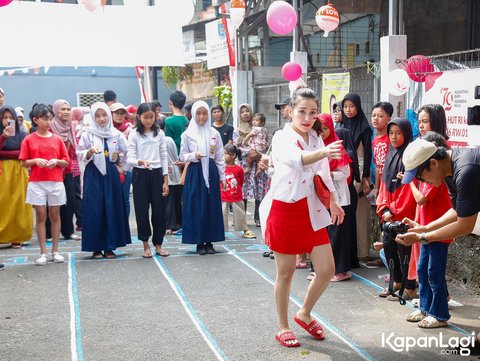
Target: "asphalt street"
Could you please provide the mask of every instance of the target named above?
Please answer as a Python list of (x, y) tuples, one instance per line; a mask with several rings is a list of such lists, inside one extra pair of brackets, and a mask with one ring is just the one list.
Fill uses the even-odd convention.
[(452, 317), (449, 328), (425, 330), (405, 321), (405, 314), (414, 310), (410, 302), (405, 306), (378, 297), (377, 293), (386, 285), (383, 280), (386, 268), (371, 269), (362, 267), (354, 270), (354, 277), (349, 281), (331, 283), (315, 308), (314, 315), (322, 324), (326, 332), (325, 341), (316, 341), (293, 321), (293, 315), (298, 309), (308, 285), (308, 270), (297, 270), (292, 288), (290, 309), (291, 327), (301, 343), (301, 347), (288, 349), (279, 345), (275, 339), (277, 323), (273, 297), (275, 261), (261, 256), (266, 249), (261, 240), (260, 231), (249, 218), (250, 229), (260, 236), (255, 240), (243, 240), (240, 233), (228, 232), (226, 241), (215, 245), (218, 254), (202, 256), (196, 255), (194, 246), (181, 244), (181, 236), (167, 236), (163, 245), (172, 254), (168, 257), (142, 258), (142, 244), (136, 238), (135, 220), (131, 215), (133, 244), (118, 250), (116, 259), (92, 260), (89, 253), (81, 252), (79, 241), (62, 240), (59, 249), (69, 262), (40, 267), (32, 264), (40, 252), (35, 238), (21, 249), (0, 248), (0, 262), (7, 266), (0, 273), (0, 360), (89, 360), (343, 360), (479, 360), (479, 356), (459, 356), (450, 344), (471, 337), (471, 332), (480, 330), (480, 299), (460, 286), (449, 285), (450, 295), (459, 304), (451, 310)]

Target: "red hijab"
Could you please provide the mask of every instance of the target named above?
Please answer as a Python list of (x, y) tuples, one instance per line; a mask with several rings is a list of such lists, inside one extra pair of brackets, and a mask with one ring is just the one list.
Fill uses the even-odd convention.
[[(339, 140), (339, 139), (335, 132), (333, 121), (330, 115), (325, 113), (321, 113), (316, 116), (316, 122), (319, 122), (326, 126), (330, 131), (329, 136), (325, 139), (322, 138), (325, 145), (328, 145), (333, 142)], [(342, 145), (342, 157), (339, 159), (329, 159), (330, 170), (332, 171), (340, 167), (344, 167), (349, 165), (352, 161), (348, 154)], [(318, 123), (318, 127), (314, 127), (316, 128), (318, 134), (318, 129), (322, 130)]]

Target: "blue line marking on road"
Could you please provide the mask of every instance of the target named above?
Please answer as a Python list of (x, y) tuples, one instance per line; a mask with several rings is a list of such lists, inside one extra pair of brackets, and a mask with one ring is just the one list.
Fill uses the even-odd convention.
[(72, 280), (72, 292), (74, 304), (75, 318), (76, 340), (76, 345), (78, 361), (83, 361), (84, 359), (83, 353), (82, 334), (80, 314), (80, 308), (79, 304), (77, 283), (76, 266), (76, 258), (74, 253), (72, 252), (70, 262), (71, 262)]
[(188, 310), (203, 334), (208, 340), (214, 348), (218, 355), (222, 360), (227, 361), (229, 360), (220, 346), (216, 340), (213, 336), (209, 331), (198, 315), (181, 286), (175, 279), (167, 268), (160, 256), (154, 255), (155, 260), (160, 267), (164, 274), (167, 278), (170, 284), (174, 286), (177, 294), (181, 299), (183, 303)]
[[(365, 359), (371, 361), (378, 361), (374, 357), (348, 337), (341, 331), (323, 317), (318, 313), (312, 310), (312, 315), (328, 328), (338, 335), (340, 339), (353, 349), (360, 355)], [(237, 257), (243, 262), (260, 275), (271, 284), (274, 285), (275, 283), (273, 279), (265, 273), (256, 267), (248, 261), (233, 249), (227, 246), (223, 245), (223, 247), (236, 257)], [(295, 295), (290, 294), (290, 299), (299, 306), (303, 303), (294, 296)]]

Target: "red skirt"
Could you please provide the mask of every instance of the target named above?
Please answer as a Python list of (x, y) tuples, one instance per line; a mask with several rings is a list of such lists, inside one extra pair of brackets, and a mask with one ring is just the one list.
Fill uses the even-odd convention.
[(311, 224), (308, 208), (307, 198), (304, 198), (294, 203), (287, 203), (273, 199), (272, 206), (267, 221), (265, 236), (265, 244), (273, 251), (285, 254), (293, 254), (310, 253), (313, 247), (330, 243), (326, 228), (319, 229), (318, 231), (314, 231)]

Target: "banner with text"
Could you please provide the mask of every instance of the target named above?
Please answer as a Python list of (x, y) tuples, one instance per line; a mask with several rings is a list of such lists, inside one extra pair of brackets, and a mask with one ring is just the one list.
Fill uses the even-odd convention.
[(322, 91), (321, 108), (321, 112), (329, 114), (333, 117), (333, 106), (336, 102), (341, 101), (346, 94), (349, 93), (350, 83), (350, 73), (334, 73), (330, 74), (322, 74)]
[(447, 132), (450, 138), (449, 140), (452, 145), (466, 146), (468, 139), (468, 132), (467, 117), (468, 107), (480, 104), (480, 101), (474, 99), (474, 94), (475, 86), (480, 84), (480, 69), (470, 69), (466, 70), (449, 71), (433, 73), (426, 75), (425, 92), (422, 103), (425, 104), (441, 104), (445, 110), (447, 121)]

